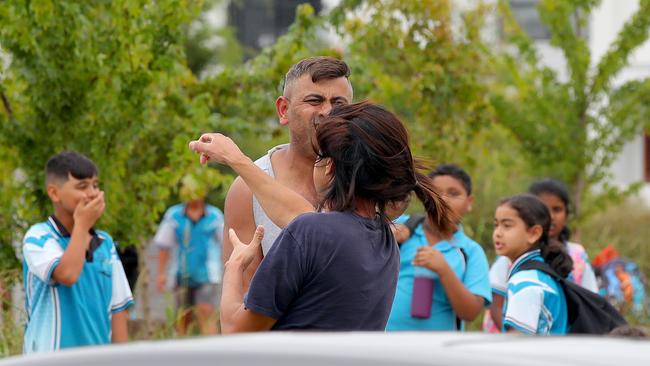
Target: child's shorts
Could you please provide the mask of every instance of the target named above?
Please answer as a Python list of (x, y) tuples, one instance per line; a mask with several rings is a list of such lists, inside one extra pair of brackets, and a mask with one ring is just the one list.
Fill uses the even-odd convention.
[(194, 287), (178, 287), (176, 290), (176, 302), (178, 308), (187, 308), (192, 307), (198, 304), (210, 304), (218, 308), (221, 296), (221, 284), (207, 283)]

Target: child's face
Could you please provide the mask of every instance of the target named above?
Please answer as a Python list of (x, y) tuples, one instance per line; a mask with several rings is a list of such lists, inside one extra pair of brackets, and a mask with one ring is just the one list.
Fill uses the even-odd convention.
[(451, 176), (445, 175), (433, 177), (433, 184), (435, 188), (455, 214), (459, 223), (467, 212), (469, 212), (473, 203), (473, 196), (469, 195), (464, 186), (459, 180)]
[(496, 254), (508, 257), (512, 262), (526, 252), (538, 241), (542, 233), (542, 227), (538, 225), (528, 228), (524, 221), (520, 218), (516, 210), (505, 204), (498, 207), (495, 214), (494, 225), (493, 238)]
[(553, 194), (549, 193), (542, 193), (537, 196), (544, 202), (544, 204), (547, 206), (551, 216), (551, 226), (549, 232), (549, 237), (556, 239), (566, 225), (567, 217), (567, 210), (566, 206), (562, 200), (557, 196)]
[(60, 207), (67, 213), (72, 215), (79, 202), (87, 202), (95, 198), (100, 192), (98, 178), (95, 176), (90, 178), (78, 179), (69, 174), (68, 176), (68, 180), (64, 182), (54, 182), (48, 184), (48, 194), (56, 207)]

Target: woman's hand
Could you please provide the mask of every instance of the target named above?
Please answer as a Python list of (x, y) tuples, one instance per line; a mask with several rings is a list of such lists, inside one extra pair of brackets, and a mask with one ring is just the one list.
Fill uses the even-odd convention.
[(201, 164), (205, 164), (210, 160), (223, 164), (231, 166), (247, 158), (233, 141), (231, 138), (219, 133), (208, 133), (201, 135), (200, 140), (191, 141), (189, 144), (189, 148), (193, 151), (200, 154), (200, 160)]
[(261, 250), (261, 244), (264, 234), (264, 229), (261, 225), (256, 228), (253, 238), (249, 244), (245, 244), (241, 242), (233, 229), (229, 229), (229, 239), (233, 246), (232, 252), (227, 264), (230, 263), (235, 263), (240, 266), (242, 270), (246, 269)]

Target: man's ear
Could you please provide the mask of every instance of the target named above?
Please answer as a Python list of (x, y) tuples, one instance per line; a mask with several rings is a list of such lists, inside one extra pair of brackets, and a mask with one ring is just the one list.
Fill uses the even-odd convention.
[(543, 229), (541, 225), (534, 225), (533, 227), (529, 228), (528, 233), (528, 240), (529, 244), (533, 244), (537, 242), (541, 237), (543, 233)]
[(276, 100), (276, 110), (278, 117), (280, 125), (287, 125), (289, 121), (288, 118), (289, 99), (287, 97), (283, 96), (279, 96)]
[(331, 180), (334, 176), (334, 168), (335, 170), (334, 164), (331, 158), (327, 158), (327, 163), (325, 167), (326, 170), (325, 171), (326, 176), (331, 178)]
[(56, 184), (52, 183), (48, 183), (46, 189), (47, 187), (47, 193), (49, 197), (53, 203), (58, 203), (60, 202), (60, 198), (58, 192), (58, 187)]

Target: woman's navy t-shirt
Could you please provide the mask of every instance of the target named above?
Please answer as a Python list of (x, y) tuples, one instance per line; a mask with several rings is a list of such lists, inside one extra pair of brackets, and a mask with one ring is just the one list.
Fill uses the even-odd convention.
[(377, 219), (369, 219), (347, 212), (328, 212), (324, 213), (310, 213), (301, 215), (283, 230), (260, 265), (252, 280), (245, 303), (246, 308), (277, 320), (272, 330), (304, 329), (325, 330), (384, 330), (394, 297), (399, 268), (399, 250), (388, 225)]

